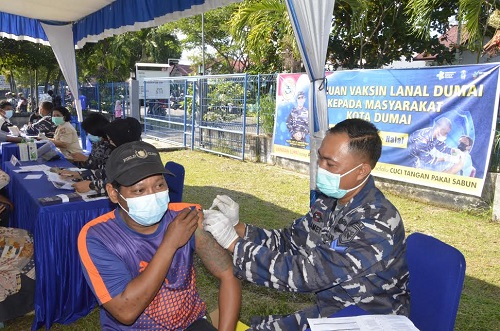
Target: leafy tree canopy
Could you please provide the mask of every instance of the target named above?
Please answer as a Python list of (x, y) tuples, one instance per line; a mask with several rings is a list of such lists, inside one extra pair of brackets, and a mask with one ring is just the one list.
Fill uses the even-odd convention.
[(358, 14), (349, 3), (341, 2), (336, 2), (335, 6), (332, 32), (330, 38), (328, 50), (329, 58), (335, 68), (339, 67), (350, 68), (378, 68), (403, 58), (408, 61), (412, 59), (415, 53), (426, 52), (433, 54), (439, 54), (438, 60), (442, 63), (450, 63), (453, 57), (453, 53), (439, 43), (438, 37), (448, 29), (448, 19), (453, 13), (452, 9), (442, 11), (434, 15), (433, 26), (437, 34), (433, 37), (426, 38), (416, 35), (408, 23), (408, 17), (404, 9), (406, 4), (401, 1), (396, 2), (385, 0), (381, 1), (366, 1), (366, 10)]

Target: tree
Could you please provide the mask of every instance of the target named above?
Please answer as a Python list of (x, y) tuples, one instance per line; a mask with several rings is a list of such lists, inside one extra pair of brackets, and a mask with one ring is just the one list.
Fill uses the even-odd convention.
[[(350, 3), (340, 2), (335, 4), (333, 27), (328, 47), (329, 59), (335, 67), (351, 68), (380, 68), (404, 57), (408, 62), (412, 59), (415, 52), (421, 53), (425, 51), (440, 55), (439, 60), (443, 63), (450, 62), (454, 54), (440, 44), (437, 37), (425, 38), (412, 33), (411, 27), (407, 24), (408, 17), (404, 11), (405, 5), (402, 1), (393, 1), (384, 0), (380, 1), (366, 1), (367, 10), (361, 12), (352, 8)], [(437, 32), (445, 33), (448, 22), (448, 11), (443, 11), (440, 16), (436, 17), (435, 26)], [(353, 29), (352, 21), (357, 22), (358, 27)]]
[(146, 50), (149, 55), (151, 60), (156, 63), (168, 63), (168, 59), (171, 58), (177, 59), (181, 57), (182, 52), (181, 48), (181, 44), (177, 37), (169, 26), (163, 25), (151, 30), (148, 37), (148, 41), (149, 41), (146, 45)]
[(0, 59), (0, 69), (8, 74), (8, 78), (11, 82), (11, 89), (16, 91), (16, 82), (23, 86), (30, 86), (32, 96), (36, 94), (39, 77), (45, 77), (42, 81), (45, 85), (45, 90), (47, 90), (49, 82), (54, 82), (60, 74), (59, 67), (52, 50), (49, 46), (45, 46), (40, 44), (36, 44), (28, 41), (18, 41), (6, 38), (0, 38), (0, 48), (2, 51), (2, 56)]
[[(248, 58), (241, 44), (237, 43), (230, 33), (228, 23), (231, 17), (237, 8), (237, 4), (233, 4), (204, 13), (204, 25), (202, 29), (202, 18), (201, 15), (191, 17), (179, 20), (174, 23), (168, 23), (167, 25), (183, 36), (182, 43), (185, 49), (190, 50), (198, 50), (197, 54), (192, 56), (192, 60), (199, 65), (203, 64), (202, 51), (202, 47), (205, 46), (205, 67), (206, 73), (215, 73), (219, 74), (240, 72), (247, 71), (249, 64)], [(204, 46), (202, 41), (204, 38)]]
[(242, 44), (249, 57), (255, 72), (270, 72), (281, 71), (298, 72), (302, 70), (300, 59), (300, 54), (295, 41), (293, 29), (289, 19), (284, 1), (278, 0), (246, 0), (239, 7), (230, 20), (230, 31), (238, 43)]
[(87, 80), (91, 79), (95, 79), (99, 82), (103, 83), (105, 82), (122, 81), (129, 77), (128, 58), (127, 51), (123, 51), (118, 45), (115, 40), (115, 36), (101, 40), (98, 43), (85, 45), (81, 52), (77, 51), (79, 62), (79, 68), (81, 68), (79, 75), (82, 78)]
[[(451, 61), (452, 54), (440, 44), (437, 37), (428, 40), (412, 34), (406, 23), (407, 19), (404, 10), (404, 2), (359, 0), (336, 1), (333, 16), (333, 24), (328, 47), (328, 58), (335, 68), (379, 68), (403, 57), (410, 61), (415, 52), (430, 51), (434, 54), (441, 54), (440, 61), (445, 62)], [(287, 14), (286, 7), (283, 0), (245, 0), (231, 18), (231, 32), (236, 41), (242, 44), (251, 61), (250, 69), (254, 69), (258, 72), (268, 71), (302, 71), (300, 59), (290, 21)], [(438, 17), (436, 28), (444, 33), (448, 17), (443, 15)]]
[(483, 47), (483, 41), (485, 37), (491, 37), (500, 26), (498, 24), (496, 28), (488, 27), (488, 18), (492, 15), (499, 4), (497, 1), (489, 0), (461, 0), (455, 2), (440, 0), (409, 0), (406, 6), (406, 11), (409, 17), (408, 20), (412, 30), (421, 37), (427, 38), (436, 27), (436, 16), (442, 16), (444, 11), (449, 18), (455, 15), (461, 29), (460, 43), (459, 41), (456, 47), (463, 47), (473, 52), (478, 52), (478, 59)]
[(169, 28), (165, 26), (143, 29), (136, 32), (130, 32), (105, 39), (93, 44), (87, 44), (80, 50), (76, 52), (80, 70), (80, 77), (88, 80), (92, 78), (100, 82), (123, 81), (129, 78), (129, 73), (135, 70), (135, 62), (160, 63), (167, 63), (168, 58), (179, 58), (182, 52), (179, 41)]

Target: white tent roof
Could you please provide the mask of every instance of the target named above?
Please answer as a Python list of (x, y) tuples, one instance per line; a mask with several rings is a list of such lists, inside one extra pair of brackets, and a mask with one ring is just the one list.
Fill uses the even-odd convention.
[[(103, 38), (129, 31), (136, 31), (142, 28), (156, 26), (237, 2), (242, 0), (92, 0), (78, 1), (70, 0), (18, 0), (13, 3), (4, 1), (0, 2), (0, 36), (21, 40), (28, 40), (51, 45), (72, 93), (78, 101), (78, 89), (73, 46), (81, 47), (87, 42), (95, 42)], [(328, 126), (327, 119), (324, 67), (334, 5), (335, 0), (285, 0), (304, 64), (310, 80), (310, 116), (311, 150), (315, 152)], [(316, 168), (311, 166), (311, 189), (315, 188)], [(316, 165), (316, 153), (311, 153), (311, 165)], [(77, 101), (77, 112), (81, 121), (81, 105)]]
[(0, 36), (18, 40), (27, 40), (51, 46), (72, 94), (75, 98), (78, 120), (82, 121), (81, 105), (78, 96), (78, 85), (74, 47), (81, 47), (88, 42), (95, 42), (104, 38), (129, 31), (135, 31), (148, 27), (156, 26), (185, 17), (197, 14), (241, 0), (141, 0), (87, 0), (77, 2), (73, 0), (18, 0), (14, 3), (4, 1), (0, 2)]
[(0, 2), (0, 11), (25, 17), (43, 20), (66, 22), (71, 22), (76, 21), (97, 11), (115, 1), (113, 0), (93, 0), (79, 1), (77, 5), (74, 0), (61, 0), (57, 1), (49, 0), (20, 0), (13, 3), (8, 1)]

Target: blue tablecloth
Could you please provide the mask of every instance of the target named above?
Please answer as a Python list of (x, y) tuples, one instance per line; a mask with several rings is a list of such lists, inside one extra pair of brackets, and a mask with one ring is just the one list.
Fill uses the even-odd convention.
[[(15, 155), (18, 160), (20, 160), (20, 155), (18, 143), (5, 142), (1, 144), (1, 148), (2, 162), (9, 162), (11, 158), (12, 155)], [(36, 142), (37, 148), (38, 148), (42, 146), (47, 141), (38, 141)]]
[(3, 168), (3, 162), (8, 161), (10, 161), (11, 156), (14, 155), (19, 159), (19, 149), (17, 143), (6, 142), (2, 142), (4, 143), (1, 143), (2, 166)]
[[(15, 206), (11, 219), (10, 226), (26, 229), (34, 235), (36, 276), (35, 311), (35, 317), (32, 329), (38, 329), (45, 325), (47, 329), (55, 322), (65, 324), (71, 323), (88, 314), (96, 304), (96, 300), (89, 288), (83, 275), (77, 248), (77, 237), (82, 227), (91, 220), (113, 209), (114, 205), (107, 199), (88, 202), (70, 202), (48, 206), (42, 206), (37, 199), (41, 197), (45, 197), (68, 193), (72, 191), (57, 189), (47, 180), (45, 174), (39, 179), (29, 180), (24, 178), (28, 175), (36, 173), (17, 173), (12, 170), (20, 168), (7, 161), (3, 163), (4, 170), (10, 175), (11, 180), (7, 188), (8, 193)], [(74, 166), (67, 161), (62, 159), (45, 163), (51, 167), (56, 166), (65, 168)], [(33, 165), (39, 163), (34, 162), (23, 162), (23, 165)]]

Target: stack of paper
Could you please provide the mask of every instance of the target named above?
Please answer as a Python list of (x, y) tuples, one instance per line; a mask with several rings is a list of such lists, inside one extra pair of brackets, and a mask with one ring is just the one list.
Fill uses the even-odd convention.
[(398, 315), (363, 315), (361, 316), (330, 318), (324, 318), (308, 319), (311, 331), (339, 331), (343, 330), (356, 331), (419, 331), (410, 320), (406, 316)]

